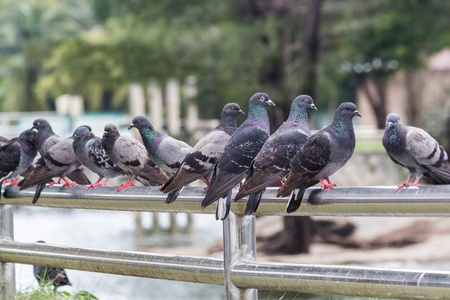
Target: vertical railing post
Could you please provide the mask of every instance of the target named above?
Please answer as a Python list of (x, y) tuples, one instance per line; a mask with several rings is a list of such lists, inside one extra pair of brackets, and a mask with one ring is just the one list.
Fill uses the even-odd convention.
[[(14, 299), (15, 295), (15, 263), (10, 263), (0, 262), (0, 299), (4, 300), (9, 299)], [(4, 205), (0, 204), (0, 239), (4, 239), (13, 240), (13, 213), (14, 207), (11, 205)]]
[(231, 280), (231, 270), (235, 262), (243, 259), (255, 261), (256, 259), (256, 254), (255, 221), (255, 216), (241, 216), (230, 211), (229, 215), (223, 222), (224, 266), (225, 288), (225, 299), (230, 300), (257, 300), (257, 289), (241, 289), (235, 286)]

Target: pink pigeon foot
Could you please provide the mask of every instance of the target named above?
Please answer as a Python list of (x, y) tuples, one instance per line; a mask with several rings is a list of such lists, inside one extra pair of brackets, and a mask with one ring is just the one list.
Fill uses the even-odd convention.
[(286, 180), (280, 179), (279, 181), (278, 179), (278, 183), (280, 184), (279, 190), (278, 188), (278, 192), (284, 185), (286, 181)]
[(396, 190), (397, 193), (400, 189), (412, 186), (418, 186), (421, 184), (418, 184), (419, 178), (415, 178), (417, 179), (412, 183), (410, 181), (412, 177), (408, 177), (407, 181), (403, 184), (398, 185), (398, 188)]
[(79, 185), (77, 183), (73, 181), (74, 182), (70, 182), (67, 178), (61, 178), (65, 181), (65, 185), (64, 183), (63, 187), (71, 187), (75, 185)]
[(337, 185), (333, 184), (329, 178), (325, 178), (325, 179), (327, 182), (326, 184), (325, 181), (323, 179), (319, 179), (320, 183), (321, 181), (322, 186), (322, 190), (327, 190), (332, 188), (336, 186)]
[(132, 183), (133, 179), (129, 179), (126, 183), (122, 184), (117, 190), (119, 192), (129, 187), (133, 187), (136, 186)]

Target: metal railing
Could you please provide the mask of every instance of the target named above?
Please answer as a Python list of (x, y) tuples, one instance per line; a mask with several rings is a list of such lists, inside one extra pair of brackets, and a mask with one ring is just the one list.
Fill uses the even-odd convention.
[[(34, 190), (19, 191), (16, 187), (7, 187), (0, 203), (0, 250), (2, 299), (11, 299), (14, 292), (14, 272), (13, 263), (22, 263), (115, 274), (202, 283), (224, 285), (226, 299), (257, 299), (257, 289), (387, 298), (421, 299), (426, 298), (441, 299), (450, 298), (450, 272), (402, 270), (332, 265), (306, 264), (292, 264), (257, 261), (255, 245), (255, 216), (242, 216), (246, 204), (243, 200), (232, 204), (230, 215), (223, 223), (224, 259), (177, 255), (160, 254), (126, 251), (117, 251), (55, 246), (47, 244), (33, 244), (14, 242), (12, 233), (13, 205), (30, 205)], [(361, 187), (335, 188), (326, 192), (316, 188), (308, 188), (300, 210), (290, 215), (327, 216), (424, 216), (435, 217), (450, 216), (450, 186), (426, 186), (407, 188), (395, 193), (395, 187)], [(164, 203), (165, 196), (154, 187), (138, 187), (118, 193), (114, 187), (99, 188), (86, 192), (84, 186), (67, 189), (53, 186), (44, 189), (37, 205), (48, 207), (159, 212), (215, 213), (215, 205), (202, 209), (200, 203), (205, 194), (203, 188), (184, 188), (176, 202), (169, 205)], [(277, 188), (270, 188), (265, 193), (258, 210), (258, 215), (285, 215), (286, 199), (275, 198)]]

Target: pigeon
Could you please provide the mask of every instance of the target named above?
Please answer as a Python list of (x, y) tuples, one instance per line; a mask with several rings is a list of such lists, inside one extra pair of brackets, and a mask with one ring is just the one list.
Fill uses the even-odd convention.
[(121, 185), (118, 189), (119, 192), (128, 187), (134, 186), (132, 183), (137, 176), (139, 176), (149, 181), (149, 184), (154, 185), (165, 183), (169, 178), (152, 160), (149, 156), (144, 146), (139, 142), (137, 140), (127, 136), (122, 136), (115, 125), (111, 124), (107, 124), (104, 128), (104, 134), (102, 140), (102, 145), (106, 153), (111, 160), (131, 177), (126, 183)]
[(35, 129), (38, 131), (36, 139), (37, 141), (37, 148), (41, 156), (42, 156), (54, 145), (58, 143), (64, 139), (62, 137), (54, 133), (52, 127), (46, 119), (36, 119), (33, 123), (33, 127), (30, 129)]
[[(87, 188), (87, 190), (101, 186), (105, 186), (109, 178), (126, 175), (128, 174), (115, 164), (108, 156), (102, 146), (102, 139), (96, 136), (85, 126), (80, 126), (75, 130), (74, 134), (73, 149), (77, 158), (80, 163), (93, 172), (99, 175), (99, 179), (94, 183), (90, 184)], [(103, 178), (107, 178), (104, 182), (100, 183)]]
[[(10, 183), (17, 186), (18, 182), (16, 178), (20, 175), (26, 176), (25, 172), (30, 172), (33, 168), (32, 163), (37, 154), (36, 141), (36, 136), (37, 132), (33, 130), (26, 130), (20, 134), (18, 138), (11, 139), (4, 145), (0, 147), (0, 189), (5, 180), (5, 183)], [(12, 179), (8, 181), (4, 179)]]
[(267, 106), (275, 106), (266, 93), (259, 92), (253, 95), (250, 99), (248, 105), (248, 114), (247, 118), (244, 122), (233, 134), (218, 159), (214, 168), (213, 174), (209, 188), (205, 197), (202, 202), (202, 207), (206, 207), (220, 198), (226, 197), (226, 201), (220, 200), (216, 210), (216, 219), (224, 220), (228, 215), (230, 209), (232, 192), (233, 187), (239, 183), (246, 175), (254, 158), (257, 154), (269, 136), (270, 128), (269, 119), (266, 109)]
[(277, 193), (277, 197), (284, 197), (291, 194), (286, 210), (287, 214), (296, 211), (300, 206), (306, 188), (320, 182), (324, 191), (335, 186), (331, 181), (329, 177), (346, 164), (353, 154), (355, 146), (355, 135), (352, 120), (354, 116), (361, 116), (357, 109), (356, 105), (350, 102), (344, 102), (337, 109), (332, 124), (311, 136), (293, 157), (290, 162), (291, 169), (288, 175), (285, 183)]
[[(73, 185), (80, 184), (86, 185), (91, 183), (83, 171), (83, 167), (77, 159), (72, 146), (74, 138), (73, 134), (71, 137), (63, 140), (49, 148), (47, 152), (37, 161), (36, 166), (32, 173), (27, 176), (21, 183), (20, 191), (31, 187), (37, 185), (36, 192), (33, 199), (33, 204), (37, 202), (42, 191), (46, 184), (52, 182), (52, 177), (58, 177), (66, 182), (62, 187), (69, 187)], [(73, 182), (66, 178), (70, 174)]]
[[(46, 283), (46, 282), (50, 282), (54, 287), (54, 291), (56, 294), (56, 289), (61, 286), (72, 285), (68, 278), (68, 277), (64, 269), (51, 267), (39, 266), (33, 265), (33, 271), (34, 275), (39, 284), (42, 285)], [(37, 241), (37, 243), (46, 243), (43, 241)]]
[(249, 196), (245, 211), (245, 215), (249, 215), (257, 210), (261, 198), (265, 188), (278, 182), (283, 185), (283, 180), (290, 171), (290, 160), (298, 151), (311, 135), (308, 119), (308, 112), (310, 109), (317, 110), (312, 98), (307, 95), (300, 95), (292, 101), (289, 117), (267, 140), (260, 151), (255, 158), (252, 164), (242, 187), (233, 200), (236, 201), (244, 197)]
[(160, 190), (165, 193), (169, 193), (165, 203), (171, 203), (175, 201), (182, 187), (194, 181), (203, 177), (209, 184), (210, 174), (218, 157), (223, 150), (229, 139), (236, 129), (236, 119), (237, 115), (245, 115), (238, 104), (234, 103), (227, 103), (222, 110), (221, 120), (218, 126), (198, 141), (194, 147), (193, 152), (185, 157), (180, 167), (174, 175), (164, 184)]
[[(405, 187), (413, 186), (417, 186), (420, 179), (423, 175), (430, 178), (433, 184), (450, 184), (450, 164), (448, 160), (448, 155), (440, 144), (424, 130), (420, 128), (409, 126), (403, 126), (398, 115), (394, 113), (387, 115), (385, 131), (382, 142), (388, 155), (394, 163), (398, 164), (408, 169), (409, 175), (405, 183), (398, 185), (397, 191)], [(416, 176), (415, 182), (410, 182), (415, 174)]]
[(192, 152), (192, 147), (187, 144), (168, 135), (155, 130), (149, 120), (143, 116), (136, 116), (132, 121), (132, 122), (128, 129), (137, 128), (142, 138), (144, 145), (147, 150), (150, 157), (155, 164), (164, 171), (167, 175), (172, 176), (177, 171), (186, 155), (191, 154)]

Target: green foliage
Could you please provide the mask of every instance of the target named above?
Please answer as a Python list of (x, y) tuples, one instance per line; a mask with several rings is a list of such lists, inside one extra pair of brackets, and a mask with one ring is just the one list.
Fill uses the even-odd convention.
[(51, 282), (43, 283), (38, 289), (33, 288), (29, 288), (24, 291), (17, 292), (14, 300), (44, 300), (61, 299), (82, 300), (98, 300), (98, 298), (90, 293), (86, 291), (82, 291), (70, 293), (66, 291), (58, 291), (54, 292), (53, 286)]

